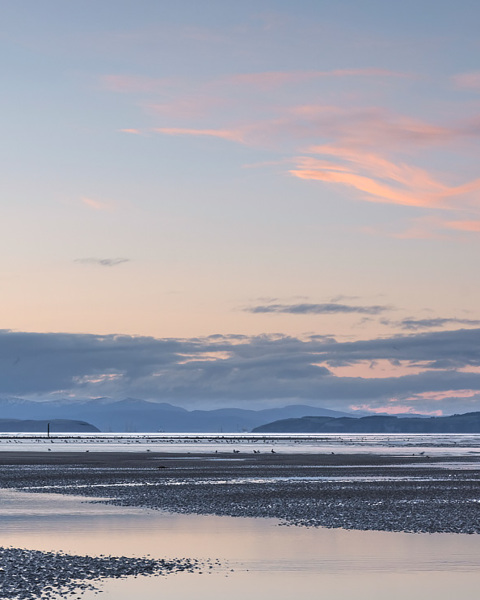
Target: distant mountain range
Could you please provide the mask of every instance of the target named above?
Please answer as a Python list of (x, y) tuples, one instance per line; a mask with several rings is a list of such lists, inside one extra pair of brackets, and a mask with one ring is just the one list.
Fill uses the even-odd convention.
[(40, 420), (1, 419), (0, 419), (0, 432), (17, 432), (40, 433), (47, 433), (47, 431), (54, 433), (88, 433), (99, 432), (98, 428), (84, 421), (54, 419), (50, 421)]
[(280, 408), (257, 410), (230, 408), (207, 410), (189, 410), (166, 403), (159, 403), (131, 398), (120, 400), (105, 398), (73, 402), (68, 399), (44, 402), (38, 402), (17, 398), (0, 398), (0, 417), (4, 419), (38, 419), (46, 421), (56, 419), (82, 420), (93, 424), (103, 432), (212, 432), (222, 432), (229, 433), (249, 431), (269, 421), (301, 417), (306, 414), (315, 416), (340, 417), (348, 415), (347, 413), (304, 405), (293, 405)]
[(344, 417), (336, 418), (317, 416), (305, 416), (301, 418), (290, 418), (279, 420), (254, 428), (252, 432), (266, 433), (388, 433), (480, 433), (480, 411), (465, 414), (441, 417), (418, 417), (370, 416), (360, 418)]

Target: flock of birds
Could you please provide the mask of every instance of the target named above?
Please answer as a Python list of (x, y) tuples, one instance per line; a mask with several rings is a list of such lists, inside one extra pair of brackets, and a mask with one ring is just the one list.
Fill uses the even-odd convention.
[[(262, 451), (258, 450), (253, 449), (253, 453), (256, 454), (260, 454), (261, 452)], [(240, 450), (236, 449), (233, 449), (233, 453), (236, 454), (240, 453)], [(271, 453), (275, 454), (276, 453), (274, 449), (271, 449)]]

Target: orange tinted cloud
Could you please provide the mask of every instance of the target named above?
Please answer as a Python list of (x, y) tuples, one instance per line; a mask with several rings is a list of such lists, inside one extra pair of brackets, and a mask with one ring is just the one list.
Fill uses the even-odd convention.
[(390, 186), (380, 183), (369, 177), (358, 175), (351, 173), (340, 172), (336, 170), (323, 171), (307, 170), (291, 170), (290, 173), (302, 179), (311, 179), (344, 184), (353, 187), (362, 192), (366, 192), (367, 198), (371, 201), (383, 202), (418, 207), (432, 206), (433, 202), (431, 198), (422, 198), (412, 193), (398, 191)]
[[(377, 106), (355, 107), (310, 104), (272, 109), (270, 118), (252, 119), (241, 126), (207, 127), (198, 119), (219, 105), (229, 110), (238, 110), (235, 86), (253, 86), (257, 88), (268, 88), (326, 77), (399, 77), (408, 75), (381, 69), (340, 69), (329, 71), (277, 71), (237, 74), (202, 83), (140, 77), (110, 75), (104, 78), (104, 83), (109, 89), (120, 92), (162, 93), (161, 101), (142, 105), (154, 115), (161, 114), (163, 123), (169, 117), (186, 127), (162, 127), (148, 130), (162, 135), (212, 137), (239, 143), (269, 148), (295, 144), (302, 140), (312, 145), (322, 139), (325, 144), (309, 148), (309, 156), (297, 158), (290, 173), (300, 179), (311, 180), (352, 189), (364, 200), (420, 208), (452, 210), (477, 203), (476, 193), (480, 190), (480, 178), (454, 184), (453, 178), (443, 180), (426, 169), (410, 164), (415, 158), (405, 159), (408, 155), (413, 156), (420, 148), (439, 149), (480, 135), (480, 122), (478, 118), (462, 121), (446, 126), (399, 114)], [(445, 229), (477, 231), (476, 226), (459, 220), (438, 228), (445, 235)], [(472, 87), (480, 76), (480, 72), (457, 75), (457, 84)], [(421, 231), (416, 227), (398, 236), (403, 237), (435, 237), (423, 225)], [(139, 134), (136, 129), (123, 129), (124, 133)], [(238, 123), (239, 118), (232, 118), (231, 122)], [(401, 152), (402, 159), (398, 159), (396, 152)]]
[(118, 130), (123, 133), (126, 133), (136, 135), (140, 135), (143, 133), (139, 130), (134, 128), (127, 128), (123, 129)]
[(448, 228), (462, 231), (478, 233), (480, 232), (480, 220), (474, 220), (470, 221), (456, 221), (444, 222), (444, 226)]
[(311, 148), (312, 152), (323, 154), (325, 158), (320, 160), (310, 157), (296, 158), (297, 168), (290, 170), (291, 174), (298, 178), (322, 181), (352, 187), (362, 193), (364, 198), (369, 201), (438, 209), (451, 209), (455, 207), (451, 200), (480, 189), (480, 178), (459, 186), (449, 186), (436, 180), (425, 170), (399, 162), (394, 162), (376, 154), (349, 148), (324, 145)]

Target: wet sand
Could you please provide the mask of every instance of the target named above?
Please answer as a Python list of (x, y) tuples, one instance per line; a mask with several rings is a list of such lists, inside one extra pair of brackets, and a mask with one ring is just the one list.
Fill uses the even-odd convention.
[(187, 454), (142, 452), (136, 453), (91, 452), (79, 453), (48, 453), (0, 452), (0, 487), (15, 488), (108, 498), (111, 504), (159, 509), (172, 512), (255, 517), (274, 517), (289, 525), (336, 527), (350, 529), (419, 532), (480, 533), (480, 464), (478, 456), (455, 457), (399, 456), (364, 454), (263, 454), (241, 453)]
[(88, 589), (96, 591), (100, 588), (95, 584), (105, 578), (123, 578), (129, 576), (166, 575), (184, 571), (193, 572), (201, 568), (199, 561), (182, 559), (164, 560), (156, 560), (148, 558), (75, 556), (58, 552), (45, 552), (14, 548), (0, 548), (0, 592), (3, 599), (21, 599), (30, 600), (34, 598), (48, 599), (60, 596), (64, 598), (73, 595), (77, 596)]
[[(263, 454), (241, 453), (187, 454), (143, 452), (134, 453), (94, 452), (0, 452), (0, 487), (26, 491), (81, 495), (119, 506), (143, 507), (181, 513), (224, 515), (239, 517), (275, 517), (286, 525), (353, 529), (416, 532), (480, 533), (480, 463), (478, 457), (469, 455), (461, 457), (396, 456), (365, 454)], [(84, 557), (12, 548), (0, 548), (0, 589), (2, 598), (51, 598), (60, 593), (62, 597), (80, 593), (106, 577), (124, 577), (131, 574), (157, 575), (202, 568), (197, 562), (186, 559), (173, 559), (168, 562), (145, 558), (105, 557)]]

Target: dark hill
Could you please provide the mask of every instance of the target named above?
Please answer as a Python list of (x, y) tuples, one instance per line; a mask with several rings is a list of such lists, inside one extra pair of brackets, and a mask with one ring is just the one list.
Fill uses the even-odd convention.
[(238, 408), (228, 408), (208, 410), (189, 410), (166, 403), (153, 402), (140, 399), (128, 398), (120, 401), (103, 398), (72, 402), (67, 399), (54, 401), (38, 402), (14, 398), (0, 399), (0, 414), (3, 418), (16, 419), (39, 419), (43, 421), (51, 421), (56, 419), (77, 420), (87, 421), (95, 424), (103, 432), (234, 432), (249, 431), (262, 424), (281, 419), (301, 417), (306, 414), (317, 416), (339, 417), (349, 414), (306, 405), (296, 405), (258, 410)]
[(252, 432), (265, 433), (480, 433), (480, 411), (458, 415), (439, 417), (419, 417), (369, 416), (360, 418), (350, 417), (335, 418), (311, 416), (279, 420), (255, 428)]
[(31, 420), (9, 419), (0, 419), (0, 432), (44, 433), (46, 433), (50, 424), (50, 433), (90, 433), (99, 432), (98, 428), (84, 421), (72, 420), (65, 420), (57, 419), (48, 421), (44, 420)]

